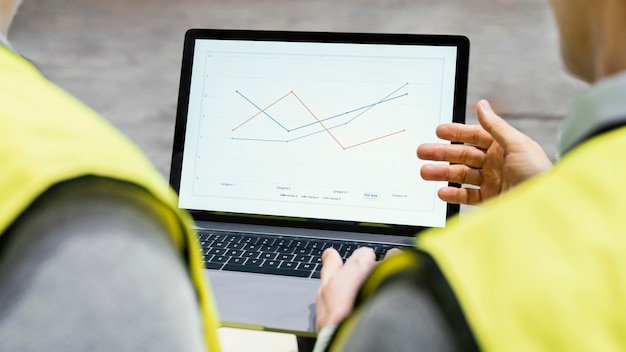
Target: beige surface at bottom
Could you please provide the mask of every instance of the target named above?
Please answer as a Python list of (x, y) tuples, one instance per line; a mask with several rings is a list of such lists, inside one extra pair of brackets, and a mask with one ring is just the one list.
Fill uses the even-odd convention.
[(223, 352), (244, 352), (248, 351), (263, 352), (298, 352), (297, 341), (295, 335), (280, 333), (230, 328), (223, 327), (218, 330)]

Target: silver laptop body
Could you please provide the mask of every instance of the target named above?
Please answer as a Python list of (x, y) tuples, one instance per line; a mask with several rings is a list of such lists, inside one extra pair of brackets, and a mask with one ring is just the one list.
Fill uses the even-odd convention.
[[(447, 204), (437, 198), (437, 191), (447, 183), (422, 181), (419, 170), (423, 163), (415, 155), (417, 146), (426, 142), (439, 142), (434, 130), (440, 123), (465, 121), (469, 49), (468, 38), (461, 36), (192, 29), (185, 36), (170, 182), (179, 195), (179, 206), (193, 215), (208, 267), (207, 272), (223, 325), (315, 336), (315, 300), (321, 263), (311, 253), (321, 253), (322, 245), (305, 240), (311, 238), (345, 244), (345, 249), (370, 244), (384, 244), (388, 247), (413, 245), (416, 233), (428, 228), (445, 227), (447, 219), (459, 211), (459, 207)], [(262, 251), (297, 243), (310, 251), (297, 247), (292, 258), (306, 258), (307, 262), (287, 263), (287, 255), (269, 255)], [(231, 250), (211, 247), (216, 241), (228, 239), (242, 242)], [(298, 277), (287, 275), (286, 267), (301, 268)], [(244, 266), (248, 261), (260, 266), (251, 272)], [(263, 265), (275, 267), (273, 273), (266, 273)], [(245, 257), (238, 259), (227, 257), (231, 252)], [(249, 234), (248, 240), (240, 240), (240, 233)]]

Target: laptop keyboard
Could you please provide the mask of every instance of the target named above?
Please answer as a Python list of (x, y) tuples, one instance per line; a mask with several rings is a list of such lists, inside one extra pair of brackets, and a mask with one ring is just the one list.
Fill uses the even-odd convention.
[(390, 248), (396, 247), (389, 244), (364, 242), (351, 242), (287, 236), (269, 236), (260, 234), (218, 231), (198, 231), (198, 237), (201, 245), (205, 267), (209, 269), (271, 274), (307, 278), (320, 278), (322, 252), (327, 248), (335, 248), (345, 261), (357, 248), (365, 246), (372, 248), (376, 252), (377, 259), (381, 259)]

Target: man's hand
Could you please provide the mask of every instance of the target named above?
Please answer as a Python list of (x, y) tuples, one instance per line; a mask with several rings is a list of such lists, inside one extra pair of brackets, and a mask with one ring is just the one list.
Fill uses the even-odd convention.
[(539, 144), (524, 134), (515, 129), (494, 113), (487, 101), (482, 100), (478, 103), (477, 110), (480, 125), (444, 124), (438, 127), (436, 133), (439, 138), (464, 144), (424, 144), (418, 147), (417, 152), (418, 157), (424, 160), (445, 161), (452, 163), (451, 165), (441, 165), (427, 164), (422, 167), (421, 174), (425, 180), (444, 181), (477, 186), (479, 189), (446, 187), (439, 190), (439, 197), (446, 202), (475, 205), (504, 192), (531, 177), (551, 168), (552, 164)]
[[(317, 317), (316, 328), (318, 332), (325, 326), (337, 325), (345, 319), (351, 312), (353, 308), (357, 293), (365, 280), (377, 264), (375, 252), (370, 248), (366, 247), (361, 247), (354, 251), (344, 264), (339, 254), (335, 249), (331, 248), (325, 250), (322, 255), (322, 268), (321, 272), (320, 287), (318, 291), (316, 309)], [(386, 258), (399, 252), (399, 249), (392, 249), (387, 252)]]
[(316, 308), (317, 312), (317, 318), (316, 327), (318, 332), (324, 327), (328, 325), (337, 325), (351, 313), (353, 307), (357, 292), (367, 277), (376, 265), (376, 256), (372, 248), (362, 247), (356, 250), (346, 261), (345, 265), (338, 252), (331, 248), (325, 250), (322, 255), (322, 268), (321, 272), (320, 287), (318, 291)]

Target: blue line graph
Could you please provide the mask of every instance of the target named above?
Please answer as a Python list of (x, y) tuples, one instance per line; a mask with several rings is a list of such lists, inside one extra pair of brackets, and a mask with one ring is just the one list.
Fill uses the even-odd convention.
[[(327, 132), (342, 148), (347, 149), (347, 147), (343, 146), (330, 131), (337, 128), (347, 125), (359, 118), (375, 107), (404, 97), (408, 96), (408, 93), (397, 94), (402, 90), (410, 83), (407, 82), (402, 85), (374, 103), (369, 104), (323, 118), (318, 118), (314, 112), (306, 105), (294, 91), (290, 91), (274, 101), (266, 107), (262, 108), (237, 89), (236, 93), (259, 111), (255, 114), (231, 130), (235, 132), (241, 127), (257, 117), (263, 115), (270, 119), (276, 125), (286, 132), (289, 133), (313, 126), (317, 125), (321, 127), (319, 130), (289, 139), (274, 139), (252, 138), (232, 137), (233, 140), (259, 141), (266, 142), (278, 142), (287, 143), (303, 139), (321, 133)], [(294, 96), (305, 109), (306, 109), (313, 119), (313, 122), (302, 124), (292, 128), (288, 128), (276, 118), (268, 113), (268, 109), (290, 96)], [(324, 123), (332, 120), (351, 115), (352, 113), (357, 115), (346, 121), (333, 126), (328, 127)], [(381, 137), (375, 138), (371, 141), (390, 136), (405, 131), (401, 130)]]

